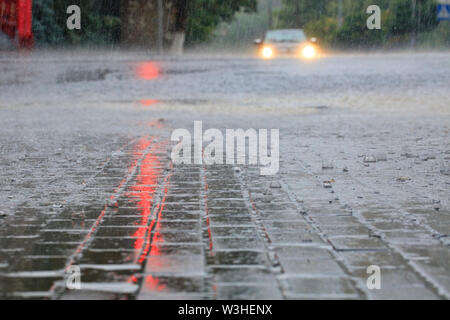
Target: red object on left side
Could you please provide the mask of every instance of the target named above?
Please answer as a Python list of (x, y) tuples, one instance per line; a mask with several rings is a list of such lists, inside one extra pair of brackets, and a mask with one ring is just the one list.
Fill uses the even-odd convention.
[(34, 42), (32, 30), (32, 0), (0, 0), (0, 30), (7, 35), (14, 41), (15, 41), (19, 48), (29, 48), (33, 47)]

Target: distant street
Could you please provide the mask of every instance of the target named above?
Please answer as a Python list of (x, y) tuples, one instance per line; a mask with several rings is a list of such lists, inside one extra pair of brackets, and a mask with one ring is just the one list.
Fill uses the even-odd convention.
[[(449, 101), (450, 53), (339, 55), (311, 61), (284, 59), (265, 61), (249, 56), (187, 54), (182, 57), (152, 57), (142, 52), (36, 52), (32, 54), (0, 53), (0, 298), (76, 299), (450, 299), (450, 105)], [(280, 129), (280, 170), (276, 176), (261, 176), (258, 166), (220, 165), (176, 165), (171, 162), (171, 133), (179, 127), (193, 132), (194, 121), (202, 121), (204, 129)], [(380, 267), (381, 289), (369, 289), (367, 267)], [(81, 270), (81, 289), (70, 290), (67, 285), (73, 270)]]

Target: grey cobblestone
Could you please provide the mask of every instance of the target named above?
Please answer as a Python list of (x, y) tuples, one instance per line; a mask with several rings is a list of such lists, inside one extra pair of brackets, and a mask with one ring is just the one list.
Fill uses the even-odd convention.
[[(442, 173), (449, 158), (447, 89), (439, 83), (448, 78), (448, 69), (430, 69), (449, 57), (438, 56), (412, 58), (423, 72), (419, 73), (410, 59), (369, 57), (331, 58), (299, 71), (287, 61), (274, 61), (269, 70), (264, 62), (235, 58), (200, 59), (186, 58), (161, 63), (177, 70), (201, 65), (208, 69), (208, 81), (196, 74), (170, 75), (153, 82), (142, 82), (132, 76), (130, 61), (148, 60), (147, 56), (135, 56), (125, 59), (85, 58), (98, 70), (109, 66), (116, 71), (105, 81), (58, 84), (57, 79), (85, 63), (72, 57), (63, 64), (53, 65), (43, 57), (31, 64), (12, 64), (12, 73), (30, 69), (30, 81), (1, 91), (0, 111), (0, 298), (20, 299), (401, 299), (448, 299), (450, 287), (449, 243), (450, 225), (449, 176)], [(280, 174), (270, 177), (260, 176), (259, 168), (250, 166), (171, 165), (168, 139), (174, 128), (191, 128), (193, 120), (203, 120), (205, 128), (280, 128)], [(381, 267), (382, 290), (370, 290), (366, 287), (367, 269), (371, 264)], [(82, 290), (68, 290), (66, 268), (80, 265)], [(150, 96), (162, 100), (153, 108), (143, 107), (138, 100)], [(392, 107), (382, 103), (389, 95), (408, 101)], [(330, 104), (324, 108), (308, 107), (310, 101)], [(417, 82), (404, 81), (403, 69)], [(412, 101), (408, 93), (417, 90), (418, 102)], [(376, 87), (382, 98), (368, 95)], [(10, 60), (1, 56), (0, 68)], [(367, 61), (374, 69), (362, 67)]]

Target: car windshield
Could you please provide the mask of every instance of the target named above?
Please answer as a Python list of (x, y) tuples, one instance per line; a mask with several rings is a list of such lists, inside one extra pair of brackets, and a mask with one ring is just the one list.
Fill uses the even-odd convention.
[(265, 40), (269, 42), (302, 42), (306, 41), (306, 37), (304, 32), (301, 30), (275, 30), (267, 32)]

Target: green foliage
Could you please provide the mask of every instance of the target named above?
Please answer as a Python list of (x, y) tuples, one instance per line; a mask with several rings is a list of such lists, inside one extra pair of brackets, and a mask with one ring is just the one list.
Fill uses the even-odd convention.
[[(304, 28), (310, 37), (315, 36), (324, 44), (346, 47), (392, 46), (400, 43), (408, 43), (412, 34), (418, 34), (418, 42), (430, 45), (434, 43), (449, 44), (448, 35), (449, 23), (443, 21), (440, 25), (436, 19), (436, 0), (417, 0), (416, 14), (413, 14), (412, 0), (342, 0), (344, 24), (339, 28), (337, 21), (338, 0), (282, 0), (283, 7), (274, 13), (274, 24), (276, 28)], [(37, 45), (97, 45), (114, 44), (120, 41), (120, 0), (33, 0), (33, 29)], [(233, 20), (237, 12), (255, 12), (257, 8), (257, 0), (187, 0), (186, 44), (192, 45), (209, 40), (220, 23)], [(82, 29), (69, 31), (66, 27), (67, 7), (72, 4), (79, 5), (82, 9)], [(382, 10), (382, 30), (367, 30), (366, 25), (367, 16), (366, 8), (372, 4), (378, 5)], [(248, 23), (227, 31), (233, 33), (235, 38), (243, 36), (252, 37)], [(247, 32), (236, 29), (248, 28)]]
[(338, 23), (335, 17), (324, 16), (317, 20), (312, 21), (306, 24), (304, 27), (306, 34), (321, 39), (322, 44), (333, 44), (336, 38), (338, 30)]
[(426, 31), (430, 31), (435, 28), (438, 24), (436, 17), (437, 8), (435, 2), (430, 0), (418, 0), (416, 14), (413, 14), (412, 6), (410, 0), (393, 0), (389, 8), (390, 12), (393, 17), (390, 22), (390, 33), (394, 35), (402, 35), (407, 34), (413, 31), (421, 32)]
[(271, 22), (269, 15), (269, 0), (258, 0), (257, 12), (249, 12), (247, 13), (242, 10), (236, 13), (232, 21), (230, 22), (223, 22), (216, 28), (210, 42), (208, 40), (208, 48), (212, 49), (221, 50), (223, 49), (230, 50), (236, 49), (240, 51), (245, 50), (253, 52), (255, 47), (253, 41), (258, 38), (262, 38), (268, 27)]
[[(439, 24), (439, 22), (436, 17), (437, 13), (437, 3), (434, 1), (420, 1), (419, 5), (420, 11), (420, 23), (419, 28), (420, 28), (419, 32), (424, 31), (426, 32), (431, 31), (436, 28)], [(450, 28), (450, 25), (449, 27), (447, 23), (447, 28)]]
[[(278, 28), (295, 27), (304, 28), (309, 36), (316, 36), (325, 44), (343, 47), (370, 47), (391, 46), (395, 44), (408, 43), (412, 33), (428, 32), (431, 36), (431, 32), (438, 24), (436, 17), (436, 0), (416, 0), (416, 11), (413, 10), (413, 0), (342, 0), (343, 18), (345, 23), (339, 28), (337, 23), (338, 7), (338, 0), (321, 1), (305, 0), (283, 0), (283, 8), (275, 13)], [(368, 16), (366, 10), (369, 5), (378, 5), (382, 11), (382, 30), (367, 30), (366, 23)]]
[(57, 24), (56, 21), (56, 14), (54, 8), (54, 0), (33, 0), (33, 15), (32, 28), (34, 33), (35, 41), (37, 45), (56, 45), (64, 43), (64, 34), (63, 25)]
[(436, 28), (431, 31), (420, 34), (418, 38), (418, 43), (419, 47), (426, 48), (446, 47), (450, 47), (450, 26), (448, 22), (441, 22)]
[[(120, 37), (119, 1), (109, 0), (99, 0), (95, 1), (87, 0), (33, 0), (33, 29), (37, 45), (99, 45), (110, 44), (118, 42)], [(65, 12), (70, 5), (78, 5), (81, 9), (81, 16), (82, 26), (81, 30), (68, 30), (66, 27), (66, 21), (69, 15)]]
[(277, 28), (300, 28), (304, 26), (308, 23), (312, 21), (317, 21), (327, 13), (327, 5), (328, 1), (324, 0), (283, 0), (283, 8), (275, 12), (275, 19), (277, 22)]
[[(33, 27), (37, 45), (59, 45), (63, 44), (76, 45), (101, 45), (118, 43), (120, 39), (120, 0), (34, 0), (33, 9)], [(190, 0), (187, 25), (187, 44), (194, 44), (208, 40), (220, 22), (232, 20), (236, 12), (241, 10), (248, 12), (256, 10), (257, 0)], [(68, 16), (66, 12), (69, 5), (77, 5), (81, 7), (82, 30), (69, 30), (65, 27)]]
[(394, 18), (390, 27), (390, 32), (394, 35), (399, 35), (411, 32), (414, 28), (415, 25), (413, 17), (413, 13), (411, 3), (411, 1), (403, 0), (393, 0), (391, 4), (390, 9)]
[(359, 12), (346, 17), (345, 21), (343, 25), (336, 33), (335, 42), (341, 47), (349, 48), (372, 47), (378, 47), (384, 42), (386, 34), (383, 30), (369, 30), (366, 25), (368, 15), (364, 12)]
[(256, 10), (257, 4), (257, 0), (229, 0), (225, 1), (221, 0), (191, 0), (189, 11), (186, 35), (186, 41), (188, 45), (191, 45), (203, 42), (209, 39), (220, 22), (225, 21), (231, 21), (237, 11), (243, 10), (246, 12), (251, 12)]

